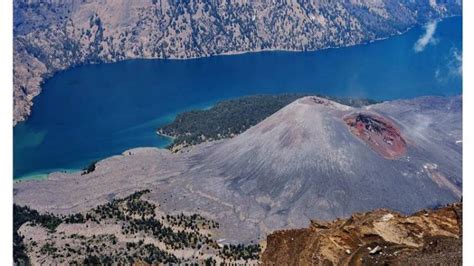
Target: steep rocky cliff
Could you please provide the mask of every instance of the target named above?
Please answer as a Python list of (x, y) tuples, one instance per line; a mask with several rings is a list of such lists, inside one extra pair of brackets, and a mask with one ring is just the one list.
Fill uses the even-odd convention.
[(263, 254), (262, 259), (264, 265), (462, 265), (462, 203), (458, 203), (436, 210), (424, 210), (410, 216), (404, 216), (389, 210), (382, 209), (371, 212), (354, 214), (348, 219), (338, 219), (330, 222), (312, 221), (310, 228), (279, 231), (270, 234), (267, 239), (267, 247)]
[(369, 1), (364, 0), (338, 1), (211, 1), (121, 0), (68, 0), (64, 1), (44, 0), (14, 0), (14, 123), (24, 120), (30, 114), (33, 100), (41, 91), (41, 83), (56, 72), (76, 65), (93, 63), (110, 62), (134, 58), (188, 58), (276, 49), (301, 51), (353, 45), (399, 34), (414, 25), (443, 17), (461, 14), (461, 4), (459, 0), (436, 1), (399, 1), (391, 0)]

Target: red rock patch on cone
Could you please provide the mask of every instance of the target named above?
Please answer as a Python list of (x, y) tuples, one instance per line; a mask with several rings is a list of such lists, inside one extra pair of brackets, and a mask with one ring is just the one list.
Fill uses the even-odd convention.
[(369, 147), (380, 155), (387, 159), (398, 159), (406, 153), (406, 142), (400, 133), (399, 129), (389, 120), (381, 116), (369, 113), (354, 113), (344, 117), (344, 120), (349, 127), (351, 132), (365, 143), (369, 145)]

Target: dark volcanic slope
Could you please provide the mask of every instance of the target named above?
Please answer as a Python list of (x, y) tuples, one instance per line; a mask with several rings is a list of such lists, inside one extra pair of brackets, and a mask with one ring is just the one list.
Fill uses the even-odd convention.
[[(460, 196), (461, 168), (461, 146), (456, 143), (455, 135), (447, 137), (460, 127), (461, 117), (458, 109), (448, 109), (451, 104), (456, 105), (460, 104), (459, 100), (447, 103), (433, 99), (433, 106), (424, 113), (422, 109), (412, 114), (401, 113), (396, 106), (404, 103), (386, 103), (373, 106), (368, 110), (375, 115), (374, 111), (387, 112), (386, 119), (391, 119), (408, 143), (406, 154), (396, 160), (387, 159), (376, 151), (353, 135), (343, 120), (344, 115), (359, 111), (333, 102), (307, 97), (294, 102), (261, 123), (235, 138), (196, 156), (210, 167), (216, 169), (223, 176), (230, 176), (226, 181), (227, 187), (231, 190), (256, 199), (262, 208), (267, 209), (267, 222), (285, 221), (295, 225), (301, 225), (302, 221), (301, 217), (316, 217), (326, 219), (350, 215), (354, 211), (385, 207), (405, 212), (412, 212), (427, 206), (433, 206), (455, 200)], [(418, 128), (424, 126), (417, 120), (422, 120), (426, 128)], [(411, 112), (404, 108), (402, 112)], [(419, 119), (411, 121), (415, 116)]]
[[(195, 146), (187, 153), (173, 154), (169, 151), (150, 148), (134, 150), (99, 162), (95, 171), (87, 175), (58, 173), (53, 174), (45, 181), (15, 183), (15, 203), (29, 205), (38, 210), (65, 213), (77, 212), (105, 202), (114, 197), (127, 195), (139, 189), (152, 189), (149, 198), (167, 212), (194, 211), (198, 210), (221, 224), (220, 234), (225, 241), (252, 240), (276, 229), (307, 226), (310, 219), (330, 219), (349, 216), (356, 211), (366, 211), (378, 208), (388, 208), (407, 213), (456, 201), (461, 197), (462, 180), (461, 173), (462, 158), (461, 127), (461, 97), (444, 98), (428, 97), (411, 100), (387, 102), (363, 108), (354, 108), (316, 97), (306, 97), (297, 100), (234, 138)], [(344, 119), (362, 113), (371, 119), (364, 119), (364, 138), (358, 137)], [(397, 156), (387, 158), (382, 151), (397, 151)], [(402, 139), (404, 145), (402, 150), (397, 146)], [(366, 142), (375, 137), (375, 143)]]

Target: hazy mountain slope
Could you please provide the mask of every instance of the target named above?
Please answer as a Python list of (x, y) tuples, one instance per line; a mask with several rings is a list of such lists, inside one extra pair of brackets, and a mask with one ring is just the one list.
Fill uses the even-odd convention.
[[(348, 216), (356, 211), (366, 211), (378, 208), (388, 208), (407, 213), (456, 201), (461, 197), (462, 181), (462, 143), (457, 142), (461, 137), (461, 97), (428, 97), (411, 100), (387, 102), (363, 108), (354, 108), (316, 97), (306, 97), (297, 100), (241, 134), (231, 139), (197, 145), (185, 153), (173, 154), (169, 151), (151, 148), (135, 149), (99, 162), (94, 172), (84, 175), (77, 173), (53, 173), (47, 180), (16, 183), (14, 187), (14, 202), (21, 205), (28, 205), (37, 210), (64, 213), (83, 211), (116, 197), (122, 197), (141, 189), (151, 189), (148, 199), (157, 204), (167, 213), (197, 211), (222, 224), (217, 236), (228, 241), (248, 241), (263, 237), (274, 229), (307, 226), (311, 219), (329, 219)], [(344, 118), (355, 114), (365, 114), (357, 124), (360, 135), (356, 135)], [(428, 133), (417, 130), (422, 124), (413, 118), (423, 114), (423, 121), (432, 121), (423, 126)], [(394, 149), (398, 137), (403, 149)], [(386, 157), (387, 152), (395, 152), (396, 156)]]
[(442, 17), (461, 14), (461, 1), (449, 0), (439, 4), (434, 1), (398, 1), (394, 0), (376, 1), (255, 1), (237, 1), (225, 2), (221, 1), (109, 0), (84, 1), (79, 0), (56, 1), (52, 0), (14, 0), (14, 123), (24, 120), (30, 113), (33, 98), (40, 93), (43, 80), (58, 71), (80, 64), (107, 62), (133, 58), (186, 58), (254, 51), (278, 49), (289, 50), (311, 50), (352, 45), (399, 34), (415, 24)]

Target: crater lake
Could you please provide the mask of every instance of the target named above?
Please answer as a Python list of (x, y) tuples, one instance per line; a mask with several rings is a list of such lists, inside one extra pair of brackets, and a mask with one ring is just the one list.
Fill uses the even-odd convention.
[(43, 84), (41, 94), (35, 98), (32, 114), (27, 120), (14, 127), (14, 179), (42, 177), (51, 171), (72, 171), (81, 169), (94, 161), (118, 154), (130, 148), (147, 146), (164, 147), (171, 141), (156, 134), (156, 130), (159, 126), (171, 121), (177, 113), (187, 110), (208, 107), (220, 100), (253, 94), (308, 93), (346, 97), (363, 97), (378, 100), (387, 100), (416, 97), (426, 95), (457, 95), (462, 93), (462, 18), (456, 17), (440, 21), (432, 38), (422, 49), (415, 49), (415, 44), (425, 33), (424, 26), (417, 26), (403, 34), (367, 44), (309, 52), (292, 52), (274, 51), (184, 60), (132, 60), (115, 63), (80, 66), (57, 73)]

